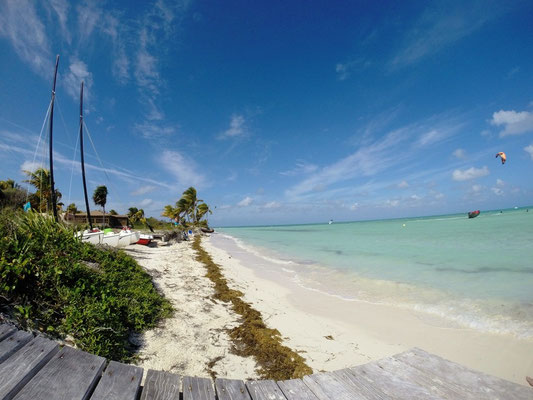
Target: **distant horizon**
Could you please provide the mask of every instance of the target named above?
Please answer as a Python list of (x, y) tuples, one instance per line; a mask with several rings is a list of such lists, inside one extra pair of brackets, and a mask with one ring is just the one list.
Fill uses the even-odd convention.
[[(25, 180), (23, 171), (49, 165), (43, 142), (34, 161), (39, 134), (50, 101), (55, 55), (60, 54), (54, 121), (55, 185), (63, 194), (62, 201), (85, 209), (77, 145), (80, 83), (85, 82), (84, 105), (85, 122), (97, 153), (87, 137), (85, 159), (89, 195), (101, 184), (109, 187), (107, 208), (123, 212), (132, 207), (142, 208), (147, 216), (159, 217), (165, 205), (175, 203), (190, 185), (214, 212), (209, 218), (213, 225), (240, 225), (285, 224), (294, 220), (307, 224), (322, 218), (345, 221), (447, 213), (464, 209), (496, 209), (533, 202), (533, 82), (532, 2), (483, 1), (435, 3), (411, 1), (394, 4), (340, 2), (335, 4), (282, 2), (209, 4), (196, 1), (151, 0), (134, 4), (126, 1), (73, 3), (63, 0), (35, 1), (0, 1), (0, 69), (3, 85), (0, 95), (0, 155), (2, 159), (2, 179)], [(505, 165), (496, 156), (500, 151), (508, 154)]]
[[(347, 221), (341, 220), (337, 221), (333, 220), (332, 224), (363, 222), (383, 221), (407, 219), (415, 219), (437, 217), (460, 215), (464, 215), (466, 219), (468, 216), (468, 212), (475, 210), (470, 210), (465, 212), (455, 212), (444, 214), (425, 215), (415, 216), (402, 216), (390, 218), (382, 218), (364, 219)], [(269, 224), (261, 225), (250, 225), (228, 226), (209, 226), (215, 228), (236, 228), (259, 227), (282, 226), (318, 225), (330, 224), (328, 219), (324, 221), (304, 223)], [(533, 209), (533, 203), (532, 205), (520, 206), (516, 206), (504, 208), (481, 210), (480, 216), (484, 213), (503, 211), (512, 211), (524, 209)]]

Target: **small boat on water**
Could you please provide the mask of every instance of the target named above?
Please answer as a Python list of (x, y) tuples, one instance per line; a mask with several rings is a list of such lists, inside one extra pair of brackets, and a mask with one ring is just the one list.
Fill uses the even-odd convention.
[(150, 244), (153, 239), (153, 237), (152, 235), (140, 234), (139, 240), (135, 243), (138, 244), (142, 245), (146, 245)]
[(480, 213), (480, 210), (476, 210), (474, 211), (468, 212), (468, 218), (473, 218), (477, 217)]

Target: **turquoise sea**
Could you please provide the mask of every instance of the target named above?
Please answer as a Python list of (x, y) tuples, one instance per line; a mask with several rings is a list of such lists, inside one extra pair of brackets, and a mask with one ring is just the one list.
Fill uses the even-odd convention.
[(218, 240), (234, 240), (240, 248), (268, 260), (268, 266), (280, 269), (299, 285), (350, 301), (356, 300), (393, 305), (443, 317), (455, 326), (464, 326), (488, 332), (510, 334), (525, 338), (533, 338), (533, 208), (482, 212), (477, 218), (469, 219), (463, 214), (401, 219), (321, 224), (223, 228), (216, 230), (222, 234)]

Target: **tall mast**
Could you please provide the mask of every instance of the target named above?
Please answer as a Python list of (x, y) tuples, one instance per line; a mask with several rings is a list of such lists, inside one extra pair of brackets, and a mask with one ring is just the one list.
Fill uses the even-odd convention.
[(58, 220), (55, 190), (54, 185), (53, 162), (53, 121), (54, 105), (57, 73), (59, 60), (59, 55), (57, 55), (56, 60), (54, 78), (53, 84), (51, 104), (50, 112), (49, 135), (49, 150), (50, 172), (51, 201), (52, 205), (54, 218), (57, 223)]
[(88, 223), (92, 231), (92, 222), (91, 220), (89, 204), (87, 192), (87, 188), (85, 175), (84, 158), (83, 135), (83, 95), (84, 83), (82, 80), (81, 84), (80, 97), (80, 127), (79, 136), (80, 144), (81, 162), (81, 166), (83, 183), (84, 193)]

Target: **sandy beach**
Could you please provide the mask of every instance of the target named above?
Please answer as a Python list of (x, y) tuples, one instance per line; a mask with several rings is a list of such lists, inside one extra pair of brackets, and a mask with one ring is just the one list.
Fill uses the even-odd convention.
[[(301, 354), (314, 371), (330, 371), (369, 362), (417, 347), (472, 368), (527, 386), (524, 376), (533, 374), (533, 342), (508, 335), (482, 333), (476, 330), (457, 327), (435, 317), (396, 307), (353, 301), (347, 301), (303, 288), (273, 269), (253, 268), (256, 264), (249, 254), (244, 257), (238, 249), (216, 247), (210, 237), (203, 237), (202, 246), (221, 267), (231, 287), (244, 292), (244, 300), (262, 313), (264, 321), (271, 327), (280, 330), (285, 344)], [(189, 241), (176, 244), (151, 248), (133, 245), (127, 250), (152, 276), (158, 288), (172, 303), (176, 310), (175, 316), (164, 321), (158, 328), (138, 337), (140, 366), (188, 375), (209, 376), (210, 369), (219, 377), (246, 379), (256, 377), (254, 360), (236, 356), (230, 353), (230, 341), (224, 330), (238, 323), (238, 318), (231, 310), (229, 305), (212, 300), (212, 283), (206, 278), (204, 266), (196, 261)]]

